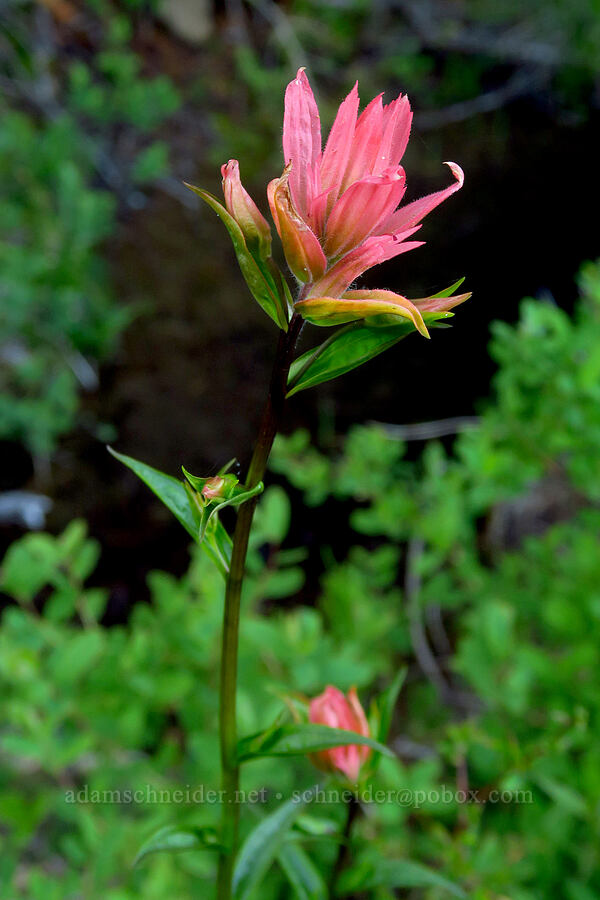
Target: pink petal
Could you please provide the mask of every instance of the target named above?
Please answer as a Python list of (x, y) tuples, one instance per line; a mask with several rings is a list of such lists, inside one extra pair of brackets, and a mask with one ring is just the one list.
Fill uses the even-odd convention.
[(342, 182), (340, 192), (344, 191), (352, 183), (372, 173), (378, 154), (383, 134), (383, 115), (382, 94), (374, 98), (361, 114), (357, 121), (347, 166)]
[(308, 221), (315, 234), (320, 238), (323, 234), (329, 200), (332, 190), (330, 189), (322, 192), (313, 198)]
[[(322, 694), (312, 700), (309, 709), (309, 721), (315, 723), (357, 732), (366, 736), (370, 734), (367, 722), (354, 689), (349, 692), (347, 697), (338, 689), (329, 684)], [(372, 753), (369, 747), (353, 744), (335, 747), (310, 755), (313, 762), (320, 768), (326, 771), (340, 771), (355, 783), (358, 779), (362, 762)]]
[(289, 186), (290, 169), (292, 164), (287, 165), (281, 178), (270, 181), (267, 190), (268, 198), (275, 224), (280, 237), (286, 259), (291, 270), (298, 280), (304, 283), (315, 281), (323, 275), (326, 269), (327, 261), (317, 237), (299, 214), (294, 205)]
[[(342, 299), (346, 302), (361, 302), (368, 303), (371, 311), (369, 315), (375, 315), (375, 309), (380, 307), (379, 313), (383, 315), (391, 315), (409, 318), (413, 323), (418, 331), (425, 337), (429, 338), (429, 333), (419, 310), (412, 301), (394, 292), (383, 289), (370, 290), (361, 289), (344, 292)], [(386, 310), (386, 303), (390, 311)]]
[(377, 231), (381, 234), (392, 234), (412, 227), (418, 223), (437, 206), (462, 187), (464, 182), (464, 173), (460, 166), (452, 162), (446, 162), (455, 177), (455, 183), (443, 190), (428, 195), (408, 204), (394, 213)]
[[(313, 297), (297, 302), (295, 308), (306, 320), (316, 325), (326, 326), (339, 325), (358, 320), (373, 317), (385, 317), (384, 324), (392, 323), (397, 317), (410, 319), (418, 331), (426, 337), (429, 335), (419, 310), (407, 299), (390, 291), (358, 291), (345, 292), (343, 298), (321, 297)], [(352, 714), (349, 721), (343, 727), (354, 730), (361, 725)]]
[(334, 122), (328, 137), (321, 164), (321, 182), (323, 190), (330, 190), (328, 205), (330, 209), (338, 196), (350, 154), (355, 130), (359, 103), (358, 88), (357, 82), (352, 90), (340, 105)]
[(400, 95), (396, 100), (384, 107), (383, 116), (383, 136), (378, 157), (372, 173), (378, 174), (387, 167), (398, 165), (404, 154), (408, 142), (412, 120), (412, 111), (407, 97)]
[[(365, 736), (370, 736), (370, 729), (362, 706), (357, 695), (356, 688), (352, 687), (347, 694), (347, 698), (356, 720), (353, 730)], [(361, 745), (368, 753), (370, 749), (365, 745)]]
[(270, 227), (252, 199), (241, 183), (238, 161), (233, 159), (221, 167), (225, 204), (228, 211), (237, 222), (243, 233), (248, 246), (251, 252), (257, 252), (264, 260), (271, 255), (271, 231)]
[(437, 297), (432, 297), (412, 300), (412, 302), (422, 311), (428, 312), (447, 311), (464, 302), (472, 296), (471, 292), (461, 294), (443, 298)]
[(357, 745), (348, 745), (350, 746), (341, 747), (331, 751), (334, 756), (337, 768), (344, 773), (349, 780), (354, 783), (357, 782), (360, 773), (361, 761), (359, 749)]
[(325, 689), (322, 694), (311, 700), (309, 708), (309, 721), (314, 723), (325, 724), (331, 727), (345, 727), (341, 724), (344, 720), (346, 705), (346, 698), (342, 691), (332, 685), (328, 685)]
[(308, 215), (313, 197), (320, 192), (318, 185), (318, 163), (321, 151), (321, 137), (319, 111), (304, 69), (299, 69), (296, 77), (286, 88), (283, 133), (283, 147), (285, 164), (294, 163), (290, 178), (290, 187), (295, 206), (303, 218)]
[(364, 241), (377, 227), (381, 222), (386, 220), (397, 207), (405, 191), (405, 177), (402, 169), (389, 169), (386, 173), (376, 176), (369, 176), (351, 185), (334, 205), (327, 223), (324, 249), (328, 257), (334, 258), (346, 253)]
[(395, 256), (421, 246), (423, 242), (405, 242), (405, 240), (417, 231), (420, 225), (401, 234), (369, 237), (361, 246), (350, 252), (329, 269), (314, 285), (310, 296), (319, 296), (340, 297), (352, 282), (371, 267)]

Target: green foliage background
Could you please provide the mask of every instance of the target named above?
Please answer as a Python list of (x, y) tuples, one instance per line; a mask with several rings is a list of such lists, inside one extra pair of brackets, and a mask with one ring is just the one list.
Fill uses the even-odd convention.
[(61, 435), (76, 426), (80, 391), (97, 387), (97, 364), (114, 352), (118, 337), (136, 311), (117, 304), (101, 246), (116, 231), (118, 206), (139, 206), (145, 199), (139, 188), (147, 188), (168, 172), (168, 146), (154, 137), (155, 130), (179, 107), (179, 95), (171, 80), (163, 74), (150, 79), (143, 76), (140, 57), (130, 48), (132, 32), (131, 14), (117, 12), (110, 4), (99, 3), (94, 11), (98, 52), (91, 55), (80, 47), (78, 59), (68, 54), (59, 66), (43, 35), (42, 14), (18, 0), (7, 4), (5, 21), (0, 34), (0, 74), (12, 88), (0, 100), (0, 265), (2, 270), (0, 332), (0, 438), (21, 441), (36, 460), (49, 460)]
[[(326, 683), (358, 687), (364, 701), (382, 689), (405, 662), (410, 671), (391, 729), (391, 744), (399, 756), (382, 762), (372, 788), (412, 792), (404, 802), (367, 803), (354, 832), (352, 862), (340, 888), (348, 894), (391, 899), (397, 886), (429, 884), (408, 893), (436, 900), (447, 896), (453, 885), (409, 879), (397, 859), (409, 859), (441, 874), (477, 900), (538, 900), (541, 896), (589, 900), (600, 893), (597, 810), (600, 802), (599, 716), (600, 576), (598, 493), (600, 425), (600, 264), (589, 264), (581, 271), (582, 298), (572, 318), (553, 304), (524, 300), (518, 325), (497, 324), (490, 350), (499, 364), (493, 400), (483, 408), (478, 424), (458, 434), (451, 454), (438, 442), (429, 442), (415, 461), (401, 441), (376, 425), (354, 427), (336, 452), (324, 455), (300, 432), (279, 440), (273, 464), (316, 510), (334, 504), (349, 510), (347, 551), (339, 561), (323, 547), (325, 568), (316, 605), (281, 604), (302, 587), (304, 552), (288, 546), (291, 506), (282, 486), (270, 486), (261, 500), (252, 545), (241, 648), (239, 707), (242, 734), (269, 726), (283, 706), (282, 695), (317, 693)], [(81, 522), (73, 522), (62, 535), (31, 534), (14, 543), (2, 562), (0, 587), (13, 601), (3, 613), (0, 635), (2, 895), (18, 898), (112, 898), (193, 896), (212, 871), (211, 853), (156, 854), (130, 868), (143, 839), (162, 825), (209, 826), (216, 824), (217, 804), (157, 801), (151, 792), (217, 787), (217, 669), (223, 581), (208, 559), (193, 548), (189, 571), (181, 578), (155, 571), (148, 580), (153, 602), (137, 606), (127, 626), (102, 627), (106, 592), (86, 585), (102, 552)], [(264, 802), (245, 810), (244, 831), (291, 793), (315, 782), (309, 761), (254, 761), (244, 769), (244, 788), (264, 790)], [(332, 864), (343, 810), (336, 804), (314, 805), (291, 835), (324, 870)], [(255, 894), (262, 898), (291, 896), (276, 866)], [(479, 802), (459, 802), (456, 790), (476, 790)], [(135, 789), (156, 802), (128, 802), (126, 792)], [(93, 803), (94, 791), (123, 792)]]

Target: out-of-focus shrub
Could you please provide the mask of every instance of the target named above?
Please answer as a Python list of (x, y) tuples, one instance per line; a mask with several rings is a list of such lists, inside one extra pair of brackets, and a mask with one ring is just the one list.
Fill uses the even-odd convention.
[[(366, 802), (356, 827), (351, 866), (344, 875), (347, 894), (391, 898), (411, 870), (401, 865), (375, 866), (372, 850), (434, 866), (478, 900), (537, 900), (541, 895), (587, 900), (600, 892), (597, 809), (600, 798), (600, 698), (596, 675), (600, 664), (598, 466), (598, 379), (593, 377), (599, 339), (600, 269), (591, 265), (583, 269), (583, 298), (572, 321), (555, 307), (527, 301), (518, 325), (497, 327), (492, 349), (500, 364), (494, 401), (483, 410), (479, 425), (457, 437), (453, 456), (432, 442), (415, 463), (381, 426), (355, 428), (332, 459), (307, 446), (300, 434), (280, 441), (274, 464), (317, 505), (343, 499), (352, 506), (348, 552), (338, 561), (323, 547), (327, 565), (316, 607), (288, 603), (301, 592), (303, 551), (286, 546), (291, 510), (282, 487), (270, 487), (261, 501), (252, 547), (240, 660), (239, 731), (250, 734), (274, 721), (285, 695), (313, 694), (331, 681), (344, 689), (355, 683), (365, 697), (406, 661), (410, 672), (390, 734), (399, 758), (383, 761), (372, 788), (389, 792), (383, 802)], [(209, 853), (156, 854), (129, 868), (142, 839), (161, 825), (212, 826), (219, 810), (205, 792), (217, 787), (217, 647), (222, 611), (222, 580), (207, 558), (194, 551), (189, 571), (180, 580), (162, 571), (150, 575), (151, 604), (137, 605), (127, 626), (102, 627), (106, 592), (85, 586), (100, 553), (81, 523), (73, 523), (62, 536), (29, 535), (11, 546), (0, 567), (0, 589), (15, 601), (3, 611), (0, 641), (0, 823), (5, 834), (0, 893), (17, 898), (67, 897), (110, 898), (193, 896), (212, 877)], [(311, 783), (310, 763), (299, 759), (294, 769), (270, 759), (244, 768), (244, 788), (265, 789), (257, 816), (276, 798)], [(332, 865), (342, 810), (335, 805), (316, 806), (292, 834), (324, 866)], [(260, 894), (268, 900), (285, 890), (276, 870)], [(431, 877), (424, 895), (430, 900), (446, 898), (448, 887)]]
[(91, 44), (78, 45), (71, 31), (64, 32), (75, 42), (71, 53), (52, 59), (47, 46), (48, 32), (58, 43), (61, 34), (48, 13), (16, 2), (9, 7), (0, 42), (3, 52), (3, 74), (10, 80), (11, 90), (0, 103), (0, 389), (0, 438), (20, 440), (35, 457), (49, 457), (59, 436), (73, 427), (77, 417), (79, 392), (97, 387), (97, 363), (113, 351), (119, 334), (132, 316), (132, 311), (117, 305), (101, 246), (114, 233), (118, 204), (140, 205), (144, 198), (140, 190), (168, 172), (167, 145), (155, 139), (155, 131), (177, 107), (180, 99), (171, 81), (164, 76), (146, 78), (139, 58), (129, 47), (131, 28), (128, 18), (103, 7), (103, 20), (88, 19)]

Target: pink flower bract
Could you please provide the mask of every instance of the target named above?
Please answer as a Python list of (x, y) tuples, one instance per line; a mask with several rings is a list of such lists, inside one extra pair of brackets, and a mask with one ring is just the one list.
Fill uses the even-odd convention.
[[(355, 732), (366, 737), (371, 736), (366, 717), (354, 688), (345, 695), (337, 688), (330, 685), (325, 688), (324, 692), (310, 702), (309, 715), (310, 722), (336, 728)], [(333, 748), (312, 754), (311, 758), (317, 767), (328, 772), (340, 772), (355, 784), (358, 780), (361, 767), (372, 752), (369, 746), (353, 744)]]
[[(381, 95), (372, 100), (359, 116), (358, 88), (356, 84), (340, 106), (323, 150), (318, 108), (305, 71), (301, 68), (286, 90), (283, 135), (284, 175), (270, 183), (268, 194), (273, 216), (290, 268), (300, 281), (310, 285), (308, 296), (297, 304), (298, 311), (317, 324), (335, 324), (351, 312), (343, 306), (350, 298), (343, 296), (354, 280), (372, 266), (419, 246), (422, 242), (408, 240), (418, 229), (423, 218), (438, 205), (462, 187), (464, 175), (457, 163), (447, 163), (454, 177), (451, 186), (400, 207), (406, 188), (406, 175), (400, 163), (409, 139), (412, 117), (409, 101), (404, 94), (385, 106)], [(353, 291), (353, 303), (361, 302), (362, 317), (381, 314), (382, 297), (373, 297), (365, 290), (359, 299)], [(386, 302), (398, 298), (393, 314), (407, 315), (407, 299), (386, 291)], [(420, 314), (411, 314), (416, 327), (426, 334)], [(311, 299), (319, 299), (319, 305), (311, 304)]]

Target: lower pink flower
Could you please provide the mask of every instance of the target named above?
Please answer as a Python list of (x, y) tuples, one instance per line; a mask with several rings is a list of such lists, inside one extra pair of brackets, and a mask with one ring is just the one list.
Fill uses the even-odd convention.
[[(310, 702), (309, 721), (312, 723), (355, 732), (369, 738), (370, 732), (364, 711), (353, 687), (345, 696), (338, 688), (330, 685), (325, 688), (324, 692)], [(373, 751), (367, 746), (354, 744), (331, 748), (311, 755), (311, 759), (317, 767), (326, 772), (340, 772), (355, 784), (358, 780), (361, 768)]]

